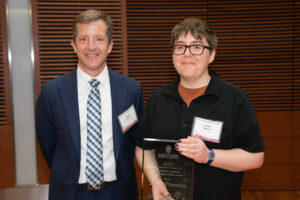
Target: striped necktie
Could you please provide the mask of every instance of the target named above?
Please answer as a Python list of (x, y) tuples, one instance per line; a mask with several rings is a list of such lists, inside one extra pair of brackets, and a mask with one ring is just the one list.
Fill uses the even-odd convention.
[(93, 78), (89, 83), (91, 84), (92, 88), (89, 95), (87, 103), (87, 152), (86, 169), (85, 174), (86, 172), (87, 184), (89, 185), (94, 189), (98, 188), (104, 180), (103, 167), (103, 157), (102, 134), (101, 110), (101, 102), (99, 88), (98, 90), (99, 81)]

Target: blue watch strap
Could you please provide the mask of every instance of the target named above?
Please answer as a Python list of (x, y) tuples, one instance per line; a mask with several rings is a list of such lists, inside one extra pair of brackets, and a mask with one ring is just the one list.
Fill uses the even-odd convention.
[(210, 165), (213, 161), (215, 157), (215, 154), (213, 150), (211, 149), (209, 149), (208, 156), (208, 160), (206, 164), (206, 165)]

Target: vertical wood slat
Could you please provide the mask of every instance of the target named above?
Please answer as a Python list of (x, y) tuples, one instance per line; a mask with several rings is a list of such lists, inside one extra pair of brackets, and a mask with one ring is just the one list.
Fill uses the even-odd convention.
[(245, 1), (241, 2), (233, 1), (208, 1), (208, 20), (215, 29), (219, 38), (219, 46), (216, 58), (213, 64), (213, 69), (218, 72), (221, 77), (240, 86), (248, 92), (256, 109), (260, 111), (289, 110), (293, 110), (293, 67), (293, 49), (294, 1), (266, 0), (268, 1)]
[(1, 0), (0, 9), (1, 7), (0, 20), (0, 125), (5, 125), (10, 124), (12, 123), (11, 112), (10, 94), (9, 73), (8, 52), (8, 48), (7, 33), (6, 28), (7, 30), (6, 21), (6, 11), (5, 2)]
[(127, 8), (126, 1), (121, 1), (121, 7), (122, 13), (121, 11), (122, 25), (122, 49), (121, 47), (122, 55), (122, 65), (123, 74), (127, 76), (128, 76), (128, 50), (127, 33)]
[(293, 64), (294, 65), (293, 72), (293, 92), (294, 110), (300, 110), (300, 2), (299, 0), (295, 0), (294, 5), (295, 3), (294, 16), (294, 35), (293, 39), (294, 43)]
[[(82, 11), (89, 9), (97, 9), (105, 11), (112, 19), (114, 27), (113, 36), (114, 47), (108, 58), (108, 66), (117, 71), (126, 74), (127, 60), (127, 52), (122, 50), (127, 48), (126, 35), (123, 31), (125, 28), (126, 22), (124, 16), (126, 16), (126, 4), (121, 0), (101, 0), (103, 1), (95, 0), (65, 0), (61, 1), (53, 0), (32, 0), (32, 14), (35, 61), (35, 93), (37, 99), (42, 84), (50, 80), (66, 73), (74, 69), (77, 65), (77, 58), (70, 44), (72, 37), (72, 21), (75, 16)], [(39, 184), (48, 183), (49, 175), (49, 170), (41, 154), (40, 150), (38, 150), (38, 174)]]
[(0, 188), (14, 187), (15, 181), (15, 171), (14, 146), (13, 137), (12, 118), (12, 114), (10, 92), (9, 72), (8, 53), (7, 29), (6, 18), (6, 5), (5, 1), (0, 1), (0, 138), (1, 136), (0, 145)]

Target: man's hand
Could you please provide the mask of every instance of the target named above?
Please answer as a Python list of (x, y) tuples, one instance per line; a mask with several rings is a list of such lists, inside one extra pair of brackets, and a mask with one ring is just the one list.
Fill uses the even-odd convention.
[(154, 180), (151, 184), (152, 188), (152, 192), (153, 198), (155, 200), (174, 200), (171, 196), (162, 180), (161, 179), (158, 179)]

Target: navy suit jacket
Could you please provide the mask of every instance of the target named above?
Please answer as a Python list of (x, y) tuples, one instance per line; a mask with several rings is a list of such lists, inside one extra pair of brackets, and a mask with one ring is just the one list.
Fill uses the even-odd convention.
[[(76, 186), (78, 183), (80, 168), (80, 141), (80, 127), (77, 88), (77, 70), (74, 71), (50, 81), (44, 84), (36, 105), (36, 131), (41, 150), (50, 169), (49, 200), (72, 200), (75, 198)], [(112, 108), (113, 134), (114, 155), (115, 155), (117, 181), (118, 187), (119, 199), (124, 199), (133, 200), (137, 199), (137, 188), (136, 177), (133, 160), (135, 155), (134, 146), (131, 136), (135, 126), (123, 133), (117, 117), (126, 110), (133, 104), (138, 116), (140, 116), (143, 108), (143, 103), (142, 92), (140, 83), (121, 74), (109, 69), (110, 84), (111, 88)]]

